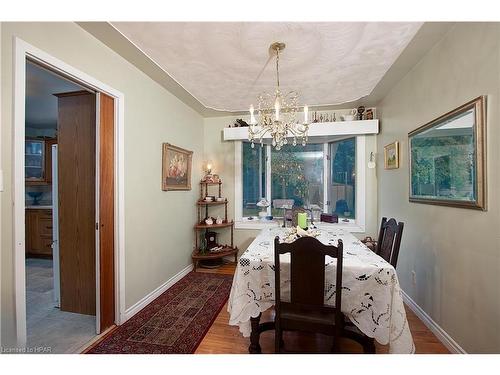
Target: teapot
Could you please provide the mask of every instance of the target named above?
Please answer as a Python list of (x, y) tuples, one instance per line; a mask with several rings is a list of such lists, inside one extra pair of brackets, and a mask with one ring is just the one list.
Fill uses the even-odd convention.
[(341, 116), (344, 122), (345, 121), (353, 121), (355, 118), (356, 113), (357, 113), (356, 109), (352, 109), (349, 114), (343, 115)]

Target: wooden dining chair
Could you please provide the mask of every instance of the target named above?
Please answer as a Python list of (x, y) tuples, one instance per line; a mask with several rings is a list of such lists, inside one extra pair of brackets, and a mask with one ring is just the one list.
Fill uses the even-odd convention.
[[(276, 352), (281, 352), (283, 347), (283, 331), (294, 330), (322, 333), (333, 336), (333, 343), (332, 350), (336, 353), (339, 349), (339, 339), (342, 335), (344, 320), (344, 316), (341, 310), (342, 268), (343, 256), (343, 244), (340, 239), (337, 247), (324, 245), (318, 240), (312, 237), (302, 237), (291, 243), (279, 243), (279, 237), (275, 237), (275, 346)], [(324, 305), (325, 287), (325, 258), (326, 254), (336, 260), (335, 307)], [(280, 277), (280, 254), (290, 253), (291, 258), (290, 269), (290, 301), (281, 300)]]
[(401, 240), (404, 224), (403, 222), (398, 222), (393, 218), (388, 219), (383, 216), (381, 223), (378, 240), (376, 245), (375, 252), (395, 268), (396, 268), (400, 248)]

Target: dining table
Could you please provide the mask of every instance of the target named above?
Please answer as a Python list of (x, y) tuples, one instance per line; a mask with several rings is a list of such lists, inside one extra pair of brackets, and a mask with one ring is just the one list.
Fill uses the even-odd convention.
[[(339, 240), (343, 241), (342, 312), (363, 334), (383, 345), (389, 345), (389, 353), (399, 353), (408, 354), (416, 352), (405, 311), (401, 289), (395, 268), (389, 263), (367, 247), (349, 231), (332, 226), (310, 229), (308, 232), (324, 244), (336, 246)], [(250, 352), (260, 352), (259, 340), (260, 330), (273, 329), (273, 322), (259, 323), (261, 313), (273, 307), (275, 300), (274, 249), (274, 238), (279, 236), (280, 242), (289, 242), (295, 238), (294, 228), (270, 227), (261, 231), (238, 260), (228, 303), (229, 325), (238, 326), (243, 337), (251, 337)], [(334, 306), (336, 260), (325, 255), (325, 284), (324, 301), (326, 305)], [(285, 254), (280, 256), (282, 300), (290, 297), (290, 254)]]

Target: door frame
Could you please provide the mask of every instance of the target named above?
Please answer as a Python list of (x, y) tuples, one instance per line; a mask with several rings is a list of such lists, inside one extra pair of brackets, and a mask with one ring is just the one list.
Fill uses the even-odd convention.
[[(114, 171), (115, 186), (114, 197), (114, 234), (115, 238), (114, 253), (115, 281), (115, 323), (119, 325), (125, 322), (125, 235), (124, 231), (125, 223), (124, 211), (125, 207), (124, 190), (124, 94), (100, 81), (39, 49), (17, 37), (13, 37), (14, 52), (13, 71), (14, 76), (13, 87), (14, 106), (13, 123), (13, 178), (12, 182), (13, 194), (13, 248), (14, 254), (15, 306), (17, 345), (25, 348), (27, 339), (26, 324), (25, 240), (25, 160), (24, 162), (26, 62), (28, 58), (49, 69), (98, 92), (104, 93), (114, 98), (115, 106), (114, 139), (115, 150)], [(98, 273), (96, 279), (100, 279)]]

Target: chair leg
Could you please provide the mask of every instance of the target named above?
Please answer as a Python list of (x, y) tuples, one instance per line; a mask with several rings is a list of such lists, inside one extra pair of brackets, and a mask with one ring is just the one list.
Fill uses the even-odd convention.
[(367, 354), (375, 354), (376, 352), (375, 343), (373, 338), (371, 338), (360, 332), (355, 331), (351, 329), (353, 327), (348, 327), (342, 331), (342, 337), (348, 338), (352, 340), (357, 342), (362, 345), (364, 353)]
[(338, 353), (338, 340), (336, 336), (333, 336), (333, 341), (331, 351), (333, 353)]
[(363, 345), (363, 349), (365, 354), (375, 354), (376, 352), (376, 350), (374, 340), (373, 338), (366, 337), (366, 339)]
[(275, 331), (275, 353), (280, 353), (280, 346), (279, 331), (277, 328)]
[(260, 321), (261, 315), (260, 313), (257, 317), (253, 318), (253, 317), (250, 319), (251, 323), (251, 327), (252, 329), (250, 339), (249, 353), (254, 354), (260, 354), (261, 352), (261, 348), (259, 343), (261, 330), (260, 332)]
[(333, 353), (340, 353), (340, 343), (339, 343), (341, 335), (341, 331), (340, 333), (336, 328), (336, 332), (333, 337), (332, 352)]
[(281, 353), (282, 348), (284, 344), (283, 339), (283, 333), (282, 331), (278, 326), (275, 330), (275, 353)]

